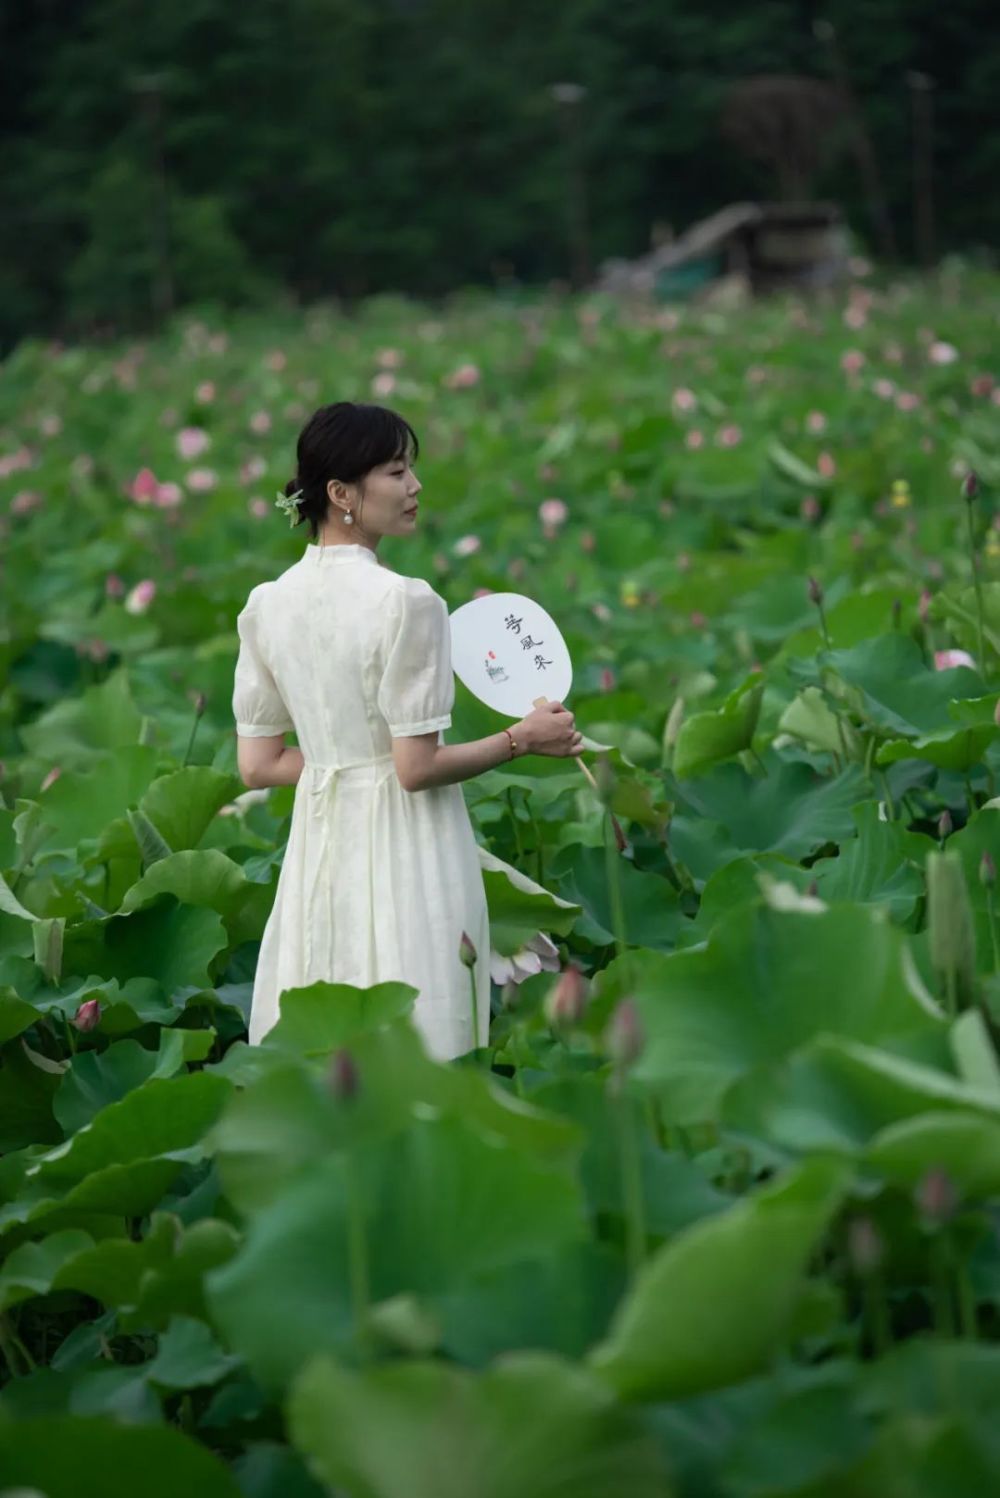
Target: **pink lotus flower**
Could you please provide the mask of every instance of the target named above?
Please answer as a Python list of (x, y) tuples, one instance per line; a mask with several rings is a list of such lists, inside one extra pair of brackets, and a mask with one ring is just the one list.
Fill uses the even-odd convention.
[(105, 593), (107, 597), (112, 598), (122, 597), (125, 592), (125, 585), (123, 580), (117, 573), (111, 573), (106, 576), (105, 583)]
[(959, 351), (952, 345), (944, 341), (936, 341), (931, 344), (928, 350), (928, 357), (931, 362), (937, 365), (945, 365), (956, 361), (959, 357)]
[(813, 523), (821, 517), (821, 505), (816, 495), (808, 494), (802, 500), (800, 506), (800, 513), (806, 521)]
[(864, 327), (867, 321), (867, 311), (861, 306), (855, 305), (847, 307), (843, 314), (843, 320), (846, 325), (855, 330)]
[(269, 507), (267, 501), (259, 496), (250, 499), (248, 503), (248, 510), (255, 518), (265, 518), (269, 513)]
[(816, 410), (812, 410), (807, 414), (805, 426), (808, 432), (815, 433), (820, 433), (824, 431), (827, 425), (827, 418), (823, 412)]
[(500, 986), (507, 982), (520, 983), (530, 976), (542, 971), (559, 972), (560, 964), (558, 949), (545, 933), (539, 932), (534, 934), (520, 950), (510, 957), (491, 950), (490, 955), (490, 971), (492, 980)]
[(197, 468), (189, 471), (186, 477), (187, 488), (193, 492), (207, 492), (216, 487), (218, 480), (214, 470), (206, 468)]
[(184, 493), (180, 485), (172, 481), (168, 481), (158, 485), (155, 500), (156, 507), (167, 509), (176, 507), (184, 501)]
[(912, 392), (901, 391), (897, 396), (895, 402), (897, 408), (901, 411), (910, 411), (917, 408), (920, 404), (920, 396)]
[(101, 1014), (101, 1006), (99, 1000), (93, 999), (81, 1003), (70, 1023), (78, 1030), (85, 1033), (93, 1030), (99, 1025)]
[(154, 501), (160, 484), (151, 468), (145, 467), (140, 470), (133, 481), (128, 491), (132, 499), (139, 505), (148, 505)]
[(254, 455), (241, 465), (239, 475), (242, 483), (253, 483), (267, 471), (267, 464), (265, 459), (259, 455)]
[(31, 466), (32, 459), (30, 450), (27, 446), (23, 446), (13, 453), (6, 455), (0, 459), (0, 478), (6, 477), (10, 474)]
[(40, 790), (44, 791), (59, 778), (62, 772), (60, 766), (53, 766), (46, 775), (41, 783)]
[(738, 425), (730, 424), (720, 428), (716, 438), (718, 445), (725, 447), (734, 447), (742, 441), (742, 431)]
[(396, 348), (387, 347), (377, 351), (375, 356), (377, 364), (384, 369), (396, 369), (403, 363), (403, 354)]
[(703, 629), (707, 624), (707, 617), (702, 611), (696, 610), (690, 614), (690, 622), (692, 626), (697, 629)]
[(136, 584), (126, 597), (124, 605), (126, 611), (131, 614), (140, 614), (145, 612), (149, 607), (157, 591), (155, 582), (147, 577)]
[(470, 556), (481, 549), (481, 541), (478, 536), (470, 534), (459, 538), (454, 544), (452, 550), (455, 555), (461, 557)]
[(609, 692), (615, 689), (616, 681), (615, 672), (609, 667), (605, 667), (601, 669), (600, 680), (600, 690), (603, 692)]
[(855, 374), (862, 368), (866, 361), (866, 356), (859, 350), (853, 349), (847, 351), (841, 356), (840, 367), (847, 374)]
[(474, 590), (473, 597), (476, 598), (492, 595), (495, 590), (485, 587), (479, 587)]
[(879, 378), (874, 381), (872, 387), (873, 392), (881, 399), (888, 400), (894, 396), (896, 389), (895, 383), (885, 378)]
[(41, 494), (36, 491), (20, 491), (12, 498), (10, 506), (10, 513), (19, 515), (29, 513), (41, 507), (43, 502)]
[(203, 381), (196, 387), (195, 394), (195, 398), (198, 403), (205, 404), (209, 404), (214, 401), (216, 394), (216, 384), (212, 381)]
[(201, 428), (193, 427), (181, 428), (176, 437), (176, 445), (179, 456), (185, 461), (191, 461), (209, 448), (211, 441), (208, 433)]
[(561, 498), (551, 497), (542, 501), (538, 511), (539, 517), (543, 524), (548, 527), (555, 527), (565, 522), (569, 514), (569, 508)]
[(976, 664), (972, 657), (965, 651), (961, 649), (949, 649), (934, 652), (934, 659), (935, 669), (939, 671), (951, 669), (963, 666), (976, 669)]
[(977, 397), (983, 397), (990, 396), (994, 388), (994, 377), (988, 373), (979, 375), (972, 379), (969, 385), (970, 393)]
[(675, 411), (684, 413), (694, 411), (697, 407), (698, 403), (696, 395), (689, 389), (681, 387), (673, 392), (672, 403)]
[(250, 430), (257, 435), (264, 435), (271, 431), (272, 425), (272, 419), (269, 412), (265, 410), (258, 410), (251, 416), (249, 424)]
[(700, 449), (704, 444), (705, 439), (703, 433), (697, 429), (692, 429), (685, 434), (685, 445), (690, 449)]
[(832, 455), (828, 452), (823, 451), (818, 456), (816, 466), (819, 473), (825, 477), (832, 477), (836, 472), (836, 463)]
[(385, 398), (392, 394), (396, 387), (396, 377), (391, 371), (382, 370), (372, 378), (371, 386), (373, 394), (381, 398)]
[(612, 617), (612, 610), (604, 603), (599, 601), (594, 603), (591, 610), (595, 617), (602, 622), (608, 622)]
[(480, 370), (476, 364), (469, 362), (461, 365), (444, 378), (443, 383), (450, 389), (459, 389), (470, 388), (478, 384), (481, 378)]

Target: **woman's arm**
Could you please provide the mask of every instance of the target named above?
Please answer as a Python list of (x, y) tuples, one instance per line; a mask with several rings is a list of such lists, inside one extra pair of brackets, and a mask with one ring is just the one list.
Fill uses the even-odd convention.
[(257, 789), (281, 785), (295, 785), (302, 773), (303, 755), (298, 747), (285, 745), (283, 735), (237, 736), (237, 755), (239, 774), (248, 788)]
[[(392, 751), (398, 779), (405, 790), (416, 791), (463, 781), (509, 761), (511, 746), (507, 733), (502, 731), (474, 741), (448, 745), (438, 744), (438, 732), (392, 738)], [(517, 731), (520, 725), (514, 725), (511, 730), (518, 745), (517, 758), (528, 752)]]

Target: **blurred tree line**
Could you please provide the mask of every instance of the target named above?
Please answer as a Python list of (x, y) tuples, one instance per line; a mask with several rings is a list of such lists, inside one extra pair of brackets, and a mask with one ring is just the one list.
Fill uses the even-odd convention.
[[(6, 229), (0, 261), (0, 347), (30, 331), (82, 335), (146, 327), (171, 306), (200, 301), (231, 305), (266, 301), (285, 288), (302, 298), (395, 290), (433, 297), (462, 285), (529, 282), (568, 275), (567, 192), (586, 216), (591, 262), (648, 249), (652, 224), (667, 222), (677, 230), (737, 197), (775, 195), (769, 172), (736, 154), (719, 127), (727, 89), (757, 72), (830, 75), (813, 23), (830, 20), (876, 149), (901, 253), (911, 254), (912, 129), (906, 73), (920, 69), (935, 80), (934, 178), (939, 249), (972, 249), (998, 241), (1000, 202), (995, 192), (1000, 143), (993, 107), (1000, 90), (1000, 55), (992, 5), (983, 0), (757, 0), (722, 0), (701, 9), (683, 0), (567, 0), (547, 6), (513, 0), (187, 0), (180, 7), (126, 0), (37, 0), (7, 9), (0, 24), (0, 168)], [(845, 153), (813, 185), (820, 195), (840, 201), (864, 242), (872, 231), (853, 158)], [(559, 104), (552, 85), (570, 82), (586, 90), (576, 105)]]

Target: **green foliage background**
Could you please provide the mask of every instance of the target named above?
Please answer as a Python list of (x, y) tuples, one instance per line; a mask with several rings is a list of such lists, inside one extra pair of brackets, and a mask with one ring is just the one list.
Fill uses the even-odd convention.
[[(162, 80), (162, 142), (177, 300), (235, 305), (269, 300), (281, 286), (303, 300), (397, 290), (433, 297), (463, 284), (565, 276), (567, 150), (550, 84), (573, 79), (587, 87), (580, 123), (594, 259), (645, 250), (652, 222), (665, 219), (677, 229), (734, 197), (772, 192), (768, 174), (739, 158), (717, 132), (721, 101), (729, 83), (757, 72), (826, 72), (811, 23), (821, 15), (832, 20), (877, 149), (900, 247), (911, 253), (911, 136), (907, 70), (924, 70), (936, 80), (935, 174), (940, 248), (966, 248), (997, 241), (1000, 207), (994, 188), (1000, 139), (988, 126), (1000, 82), (1000, 49), (987, 0), (829, 0), (771, 0), (751, 6), (727, 0), (702, 10), (676, 0), (567, 0), (541, 7), (517, 0), (255, 0), (144, 7), (135, 0), (52, 0), (11, 13), (0, 50), (0, 180), (7, 231), (0, 264), (0, 349), (38, 330), (84, 334), (140, 326), (150, 319), (150, 226), (157, 212), (152, 136), (134, 81), (150, 74)], [(863, 239), (870, 226), (854, 159), (846, 152), (815, 187), (842, 202)]]

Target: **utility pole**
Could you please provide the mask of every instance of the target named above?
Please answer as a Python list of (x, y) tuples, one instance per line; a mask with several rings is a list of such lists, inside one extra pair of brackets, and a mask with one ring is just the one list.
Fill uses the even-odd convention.
[(935, 246), (933, 191), (933, 92), (936, 82), (928, 75), (914, 70), (906, 74), (911, 93), (912, 139), (913, 147), (913, 192), (914, 244), (919, 262), (925, 270), (931, 270), (936, 260)]
[(150, 290), (154, 319), (161, 324), (174, 310), (175, 297), (170, 238), (169, 201), (163, 134), (163, 91), (164, 75), (160, 74), (132, 75), (128, 85), (137, 96), (146, 117), (154, 204), (150, 217), (150, 234), (154, 270)]
[(825, 19), (814, 22), (813, 33), (826, 47), (834, 81), (843, 99), (846, 114), (852, 125), (853, 142), (881, 254), (887, 260), (894, 261), (898, 258), (895, 237), (881, 180), (873, 144), (852, 88), (833, 24)]
[(586, 93), (584, 86), (570, 82), (551, 84), (551, 94), (557, 105), (567, 164), (566, 187), (567, 234), (571, 272), (570, 278), (573, 289), (579, 291), (592, 281), (586, 185), (582, 146), (580, 104)]

